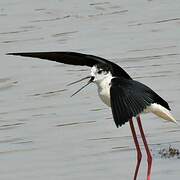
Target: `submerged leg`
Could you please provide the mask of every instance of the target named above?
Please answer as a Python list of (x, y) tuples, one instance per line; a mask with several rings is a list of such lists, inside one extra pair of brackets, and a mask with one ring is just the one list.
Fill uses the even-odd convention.
[(147, 180), (150, 180), (151, 174), (152, 160), (152, 156), (149, 148), (148, 145), (145, 135), (143, 129), (140, 117), (139, 115), (137, 118), (137, 120), (139, 128), (142, 138), (145, 148), (147, 155), (148, 168), (147, 175)]
[(129, 121), (130, 126), (132, 133), (133, 137), (137, 152), (137, 162), (134, 176), (134, 180), (138, 179), (137, 178), (138, 172), (140, 165), (142, 157), (141, 149), (140, 148), (136, 133), (133, 122), (132, 117)]

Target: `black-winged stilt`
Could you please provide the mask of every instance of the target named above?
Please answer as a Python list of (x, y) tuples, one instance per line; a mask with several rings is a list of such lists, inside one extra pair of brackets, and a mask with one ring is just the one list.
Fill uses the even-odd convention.
[(73, 94), (74, 95), (89, 84), (93, 82), (97, 85), (98, 89), (98, 94), (101, 99), (107, 106), (111, 107), (114, 120), (117, 127), (121, 126), (127, 122), (129, 122), (133, 137), (137, 152), (137, 162), (134, 176), (134, 180), (136, 180), (142, 156), (141, 151), (137, 137), (133, 122), (133, 117), (137, 118), (137, 121), (140, 132), (145, 148), (147, 155), (148, 168), (147, 173), (147, 180), (150, 180), (151, 174), (152, 160), (152, 156), (148, 146), (144, 132), (142, 126), (140, 116), (141, 113), (146, 113), (151, 112), (160, 117), (164, 119), (173, 122), (177, 122), (170, 113), (170, 109), (168, 103), (164, 100), (157, 94), (151, 89), (145, 85), (139, 82), (132, 79), (121, 67), (114, 63), (103, 58), (91, 55), (72, 52), (23, 52), (21, 53), (8, 53), (8, 55), (14, 55), (30, 57), (45, 59), (62, 63), (74, 65), (87, 66), (91, 67), (91, 75), (70, 84), (69, 85), (76, 83), (89, 78), (89, 82)]

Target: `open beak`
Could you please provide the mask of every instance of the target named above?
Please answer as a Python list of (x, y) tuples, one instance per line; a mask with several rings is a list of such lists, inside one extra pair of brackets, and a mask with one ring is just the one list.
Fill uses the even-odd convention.
[[(90, 80), (87, 82), (88, 83), (83, 86), (81, 88), (71, 95), (71, 97), (75, 95), (87, 86), (91, 83), (93, 82), (94, 78), (94, 76), (88, 76), (86, 77), (85, 77), (81, 79), (74, 82), (68, 84), (67, 86), (69, 86), (75, 84), (84, 80), (87, 79), (88, 79)], [(90, 78), (91, 79), (89, 79), (89, 78)]]

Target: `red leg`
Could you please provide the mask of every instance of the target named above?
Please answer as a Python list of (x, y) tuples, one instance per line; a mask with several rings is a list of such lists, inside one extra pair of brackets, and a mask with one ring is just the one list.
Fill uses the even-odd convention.
[(147, 175), (147, 180), (150, 180), (151, 174), (152, 160), (152, 156), (148, 146), (148, 144), (144, 133), (140, 117), (139, 115), (137, 118), (137, 120), (139, 128), (142, 138), (145, 148), (147, 155), (148, 168)]
[(137, 152), (137, 162), (134, 176), (134, 180), (138, 179), (137, 178), (138, 172), (140, 165), (142, 157), (141, 149), (140, 148), (136, 133), (133, 122), (132, 118), (131, 120), (130, 118), (129, 122), (133, 137)]

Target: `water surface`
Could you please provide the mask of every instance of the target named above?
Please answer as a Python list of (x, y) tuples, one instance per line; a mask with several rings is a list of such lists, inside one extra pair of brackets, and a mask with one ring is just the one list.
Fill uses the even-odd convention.
[[(87, 67), (75, 67), (36, 59), (8, 56), (4, 56), (8, 52), (33, 51), (61, 51), (66, 50), (93, 54), (107, 58), (121, 65), (132, 77), (150, 86), (170, 103), (172, 111), (178, 122), (180, 115), (180, 30), (180, 5), (178, 0), (172, 1), (168, 0), (150, 1), (117, 1), (104, 1), (100, 0), (92, 1), (78, 0), (73, 1), (67, 0), (46, 1), (34, 0), (30, 1), (16, 0), (0, 0), (0, 46), (1, 50), (0, 83), (0, 179), (5, 180), (42, 180), (50, 179), (73, 180), (95, 179), (132, 180), (136, 159), (136, 154), (128, 123), (118, 130), (115, 126), (110, 110), (97, 98), (96, 87), (92, 86), (73, 98), (69, 97), (79, 86), (66, 87), (67, 84), (90, 73)], [(180, 175), (180, 159), (161, 159), (157, 154), (160, 149), (172, 146), (180, 149), (180, 130), (178, 126), (160, 120), (151, 114), (143, 117), (143, 124), (154, 158), (152, 179), (160, 180), (179, 179)], [(143, 180), (146, 174), (146, 159), (144, 157), (139, 178)]]

